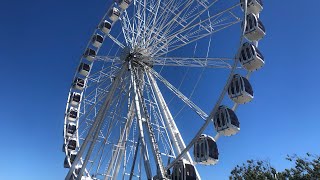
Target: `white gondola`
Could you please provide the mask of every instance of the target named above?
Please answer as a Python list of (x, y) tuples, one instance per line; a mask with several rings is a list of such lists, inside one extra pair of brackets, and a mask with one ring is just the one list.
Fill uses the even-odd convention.
[(217, 145), (215, 141), (211, 136), (205, 135), (201, 135), (194, 145), (194, 159), (196, 163), (207, 165), (215, 165), (217, 162), (218, 164), (218, 158), (219, 154)]
[(96, 51), (90, 48), (88, 48), (85, 52), (83, 56), (85, 57), (83, 58), (85, 58), (89, 61), (91, 62), (95, 59), (96, 55)]
[(120, 12), (118, 8), (114, 7), (110, 9), (108, 15), (110, 20), (114, 22), (118, 20), (120, 16)]
[(119, 0), (117, 1), (119, 6), (122, 10), (126, 10), (129, 6), (131, 4), (132, 0)]
[(73, 137), (73, 136), (76, 132), (77, 131), (77, 127), (76, 123), (72, 122), (69, 122), (66, 126), (66, 135), (69, 137)]
[(66, 145), (67, 151), (68, 152), (75, 151), (77, 146), (77, 139), (76, 138), (72, 138), (68, 140), (67, 143), (67, 147)]
[(87, 76), (89, 74), (91, 67), (90, 65), (85, 63), (81, 63), (78, 69), (79, 74), (84, 75), (82, 76)]
[(76, 157), (77, 153), (78, 152), (72, 151), (71, 151), (68, 156), (65, 157), (64, 164), (64, 168), (70, 168)]
[(197, 178), (196, 171), (194, 165), (190, 164), (187, 160), (183, 159), (181, 160), (180, 160), (173, 166), (172, 179), (173, 180), (196, 180)]
[(95, 47), (100, 48), (104, 40), (103, 36), (99, 35), (100, 34), (95, 34), (92, 38), (92, 45)]
[[(81, 169), (81, 165), (76, 165), (75, 169), (70, 179), (71, 180), (76, 180), (79, 173), (80, 173)], [(80, 179), (82, 180), (82, 178)]]
[(225, 106), (220, 106), (218, 109), (217, 113), (215, 114), (214, 121), (214, 125), (216, 130), (219, 134), (227, 136), (231, 136), (237, 134), (240, 130), (240, 124), (236, 115), (233, 110)]
[[(263, 1), (261, 0), (248, 0), (247, 3), (247, 11), (248, 15), (250, 13), (259, 14), (263, 9)], [(241, 4), (241, 8), (243, 9), (244, 0), (240, 0)]]
[(99, 27), (101, 31), (105, 33), (106, 34), (108, 34), (110, 31), (112, 27), (112, 25), (109, 21), (105, 20), (100, 24), (100, 26)]
[(70, 107), (67, 115), (67, 119), (70, 121), (76, 121), (78, 117), (78, 112), (77, 108), (71, 107)]
[(77, 107), (79, 104), (81, 100), (81, 94), (80, 93), (72, 92), (72, 94), (70, 94), (69, 104), (75, 107)]
[(245, 37), (250, 41), (257, 41), (261, 39), (266, 35), (266, 31), (264, 26), (263, 24), (255, 14), (252, 13), (247, 15), (247, 23), (245, 33)]
[(230, 98), (231, 99), (236, 103), (240, 104), (244, 104), (250, 102), (254, 97), (253, 91), (252, 87), (250, 83), (246, 78), (239, 75), (240, 74), (235, 74), (233, 77), (233, 78), (228, 89), (228, 94)]
[(254, 71), (259, 69), (264, 66), (265, 62), (264, 60), (264, 56), (262, 54), (256, 46), (250, 43), (247, 42), (242, 45), (241, 50), (239, 56), (239, 60), (241, 64), (246, 70), (250, 71)]
[(74, 82), (73, 83), (73, 88), (74, 88), (81, 91), (84, 89), (86, 81), (84, 80), (86, 79), (79, 78), (75, 78)]

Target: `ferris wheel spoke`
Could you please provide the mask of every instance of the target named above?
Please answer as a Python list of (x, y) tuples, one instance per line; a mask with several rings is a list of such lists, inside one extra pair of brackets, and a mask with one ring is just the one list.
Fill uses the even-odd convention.
[[(173, 15), (173, 19), (172, 17), (169, 22), (166, 22), (159, 27), (162, 27), (158, 30), (160, 31), (164, 30), (163, 34), (165, 37), (174, 30), (176, 30), (180, 28), (185, 28), (189, 26), (194, 21), (198, 18), (212, 6), (219, 0), (216, 0), (209, 5), (202, 9), (203, 5), (199, 3), (192, 0), (190, 0), (185, 3), (183, 8), (179, 9), (179, 7), (177, 8), (178, 12), (179, 13), (174, 13), (174, 10), (168, 9)], [(190, 22), (190, 18), (194, 18), (191, 20)], [(198, 12), (195, 11), (197, 10)], [(168, 15), (170, 14), (169, 12)]]
[(124, 35), (127, 45), (127, 46), (132, 45), (132, 39), (133, 33), (134, 31), (129, 17), (127, 11), (124, 11), (123, 14), (122, 18), (120, 19), (122, 24), (122, 31)]
[(146, 75), (146, 83), (145, 81), (146, 86), (145, 86), (147, 94), (147, 98), (150, 103), (150, 108), (149, 112), (153, 115), (155, 129), (158, 133), (158, 142), (162, 141), (161, 142), (164, 152), (162, 152), (162, 154), (168, 157), (170, 157), (175, 156), (175, 152), (172, 145), (171, 138), (169, 137), (168, 128), (170, 127), (166, 127), (163, 116), (162, 115), (160, 106), (156, 96), (156, 93), (152, 86), (152, 83), (147, 73)]
[[(118, 115), (116, 114), (121, 114), (122, 112), (125, 108), (124, 107), (126, 104), (128, 96), (128, 94), (122, 96), (120, 95), (114, 99), (117, 99), (114, 105), (113, 106), (117, 107), (111, 112), (110, 113), (111, 117), (107, 117), (108, 121), (106, 121), (105, 125), (101, 128), (100, 133), (103, 135), (100, 137), (103, 141), (101, 142), (99, 150), (97, 151), (96, 152), (92, 159), (92, 162), (95, 162), (98, 158), (99, 160), (98, 166), (95, 173), (95, 174), (99, 174), (100, 167), (102, 162), (104, 162), (104, 158), (110, 157), (104, 153), (106, 148), (108, 145), (112, 147), (115, 146), (122, 145), (120, 144), (115, 142), (116, 140), (111, 140), (111, 135), (116, 136), (115, 134), (112, 134), (112, 132), (116, 132), (118, 126), (119, 128), (119, 125), (121, 129), (121, 124), (124, 119), (123, 117), (116, 116)], [(123, 141), (122, 134), (124, 133), (120, 133), (119, 140)], [(89, 169), (89, 173), (90, 171), (94, 164), (93, 163)], [(106, 131), (104, 129), (107, 127)]]
[[(136, 79), (133, 71), (131, 71), (132, 74), (131, 79), (132, 77), (132, 81), (134, 92), (133, 90), (134, 95), (134, 99), (136, 114), (137, 119), (138, 123), (139, 131), (139, 135), (141, 139), (142, 148), (143, 148), (145, 154), (147, 151), (146, 144), (144, 134), (142, 118), (142, 114), (140, 109), (141, 107), (139, 99), (138, 90), (139, 92), (137, 85), (137, 81)], [(145, 159), (148, 157), (144, 156), (143, 155), (144, 159), (144, 163), (146, 171), (147, 177), (149, 180), (152, 176), (151, 169), (149, 161), (149, 159)]]
[[(239, 6), (239, 3), (231, 7), (217, 13), (213, 15), (208, 14), (207, 18), (203, 20), (198, 20), (198, 22), (192, 22), (200, 17), (194, 17), (197, 18), (190, 23), (178, 30), (174, 29), (167, 33), (167, 35), (163, 35), (162, 37), (157, 39), (153, 39), (154, 43), (150, 43), (149, 50), (154, 54), (152, 55), (158, 57), (167, 53), (180, 48), (186, 45), (203, 38), (225, 29), (235, 24), (240, 23), (241, 19), (235, 16), (232, 12), (235, 8)], [(158, 53), (164, 49), (168, 49), (168, 52), (162, 53)]]
[(158, 57), (156, 58), (152, 58), (148, 61), (143, 61), (146, 63), (151, 63), (152, 65), (169, 66), (173, 66), (192, 67), (211, 68), (224, 68), (229, 69), (233, 68), (231, 63), (236, 59), (232, 58), (194, 58), (174, 57)]
[[(168, 128), (170, 135), (172, 139), (172, 143), (176, 149), (177, 150), (177, 154), (179, 154), (181, 159), (181, 152), (186, 149), (186, 146), (184, 141), (179, 131), (169, 109), (155, 80), (152, 74), (148, 70), (147, 74), (151, 82), (151, 84), (154, 90), (158, 100), (161, 107), (161, 110), (164, 117), (165, 122)], [(190, 155), (189, 152), (185, 152), (184, 154), (184, 158), (192, 164), (193, 164), (193, 160)], [(200, 179), (200, 177), (196, 167), (195, 168), (194, 166), (197, 179)], [(167, 170), (168, 169), (167, 166), (166, 169)], [(168, 162), (170, 162), (169, 159)]]
[(119, 40), (118, 42), (117, 38), (113, 37), (112, 35), (108, 33), (107, 36), (116, 44), (123, 49), (125, 48), (125, 44), (124, 46)]
[(85, 170), (86, 164), (87, 164), (93, 149), (94, 145), (94, 143), (97, 139), (99, 134), (99, 130), (102, 125), (105, 114), (108, 109), (109, 109), (111, 100), (121, 80), (121, 76), (125, 73), (127, 68), (125, 64), (119, 73), (119, 74), (118, 78), (116, 78), (106, 99), (103, 105), (100, 109), (96, 117), (94, 122), (91, 127), (75, 159), (70, 168), (68, 173), (66, 177), (66, 179), (70, 179), (74, 171), (77, 164), (79, 163), (80, 159), (85, 151), (86, 151), (88, 143), (90, 144), (90, 146), (87, 152), (86, 157), (82, 165), (82, 167), (79, 174), (78, 179), (81, 179), (82, 175)]
[(121, 64), (124, 62), (122, 61), (121, 61), (120, 57), (110, 56), (97, 56), (96, 59), (96, 61), (102, 61), (108, 63)]
[[(125, 125), (122, 129), (121, 135), (115, 147), (115, 149), (110, 162), (106, 171), (106, 180), (108, 176), (115, 177), (117, 177), (119, 169), (120, 164), (122, 160), (120, 159), (119, 158), (119, 157), (123, 157), (124, 150), (126, 146), (128, 138), (128, 136), (130, 133), (131, 128), (134, 116), (134, 107), (132, 103), (131, 104), (129, 108), (129, 112), (128, 112), (126, 120)], [(112, 176), (111, 171), (111, 170), (114, 169), (113, 174)]]
[(148, 68), (149, 72), (153, 75), (159, 80), (170, 90), (177, 96), (186, 104), (197, 114), (203, 119), (205, 120), (208, 116), (205, 112), (188, 98), (181, 92), (171, 84), (163, 77), (161, 75), (151, 68)]
[[(89, 163), (92, 165), (86, 168), (88, 172), (92, 172), (91, 171), (93, 167), (93, 162), (95, 162), (98, 158), (101, 160), (107, 146), (112, 146), (113, 144), (109, 137), (110, 137), (112, 130), (113, 132), (119, 123), (120, 118), (119, 118), (113, 115), (119, 112), (123, 106), (123, 102), (122, 105), (118, 105), (120, 107), (113, 111), (114, 112), (112, 117), (108, 117), (109, 120), (107, 125), (101, 128), (101, 130), (98, 130), (99, 135), (100, 134), (97, 140), (92, 142), (95, 143), (95, 147), (98, 147), (97, 151), (96, 149), (95, 151), (95, 155), (91, 158), (93, 159), (89, 159)], [(123, 98), (120, 97), (120, 95), (116, 96), (111, 104), (116, 104), (116, 107), (122, 100)], [(97, 171), (96, 169), (97, 172), (93, 174), (91, 173), (92, 175), (96, 176), (100, 174), (102, 174), (98, 172), (101, 164), (98, 164)], [(107, 131), (104, 134), (103, 131), (104, 127), (108, 127)], [(103, 140), (98, 140), (99, 138)], [(100, 147), (97, 146), (100, 144)], [(100, 159), (99, 157), (100, 155)]]
[[(187, 23), (188, 18), (193, 17), (192, 14), (195, 14), (195, 17), (198, 13), (200, 15), (205, 11), (202, 11), (197, 13), (195, 12), (196, 8), (199, 12), (199, 3), (196, 2), (192, 0), (188, 0), (190, 1), (179, 1), (175, 3), (177, 4), (173, 4), (167, 5), (165, 2), (161, 7), (164, 17), (160, 16), (159, 20), (157, 24), (153, 24), (153, 27), (158, 27), (157, 32), (162, 32), (162, 36), (158, 37), (159, 35), (148, 38), (148, 45), (155, 40), (159, 39), (162, 41), (164, 40), (168, 33), (180, 26), (180, 27), (184, 28), (188, 25), (182, 23)], [(196, 3), (195, 5), (192, 3)], [(174, 2), (173, 0), (172, 3)], [(214, 4), (213, 2), (212, 5)]]
[[(147, 39), (146, 44), (148, 45), (155, 39), (162, 39), (163, 37), (163, 33), (162, 31), (164, 26), (171, 22), (175, 22), (174, 19), (183, 12), (181, 10), (180, 13), (175, 13), (175, 11), (178, 11), (179, 7), (186, 5), (185, 6), (186, 9), (190, 3), (190, 1), (181, 1), (175, 3), (175, 2), (176, 1), (172, 0), (168, 2), (159, 2), (157, 8), (157, 14), (158, 15), (154, 16), (159, 18), (155, 18), (153, 22), (149, 31), (147, 34)], [(187, 5), (183, 4), (186, 2), (188, 4)], [(159, 16), (158, 14), (159, 12)]]

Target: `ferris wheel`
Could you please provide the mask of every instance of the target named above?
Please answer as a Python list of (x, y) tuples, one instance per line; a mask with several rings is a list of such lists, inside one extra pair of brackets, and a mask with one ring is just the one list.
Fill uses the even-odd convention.
[[(116, 0), (108, 8), (89, 41), (75, 73), (69, 93), (65, 113), (63, 137), (64, 137), (63, 150), (65, 154), (64, 167), (69, 169), (65, 180), (76, 179), (76, 180), (143, 179), (201, 180), (201, 176), (197, 169), (197, 165), (215, 165), (219, 159), (217, 143), (220, 136), (231, 136), (240, 132), (240, 124), (235, 112), (238, 105), (250, 102), (254, 96), (249, 79), (252, 73), (265, 65), (263, 54), (258, 49), (258, 42), (267, 34), (258, 14), (263, 10), (262, 0), (192, 0)], [(181, 85), (173, 83), (169, 73), (164, 73), (167, 68), (173, 68), (171, 75), (185, 84), (192, 82), (185, 75), (177, 76), (172, 73), (193, 69), (212, 70), (220, 70), (215, 79), (221, 78), (223, 82), (216, 93), (217, 101), (211, 102), (213, 109), (207, 113), (194, 102), (191, 95), (184, 94)], [(176, 120), (180, 111), (171, 104), (173, 98), (182, 103), (184, 111), (194, 114), (197, 118), (193, 120), (186, 118), (185, 122), (192, 126), (193, 131), (184, 133), (186, 127), (179, 127)], [(224, 50), (227, 54), (223, 57), (213, 56), (212, 49), (225, 42), (217, 42), (212, 38), (223, 36), (236, 42), (230, 50)], [(190, 87), (194, 89), (199, 84), (196, 80)], [(207, 130), (212, 124), (216, 132)], [(172, 98), (166, 97), (170, 92)], [(176, 116), (171, 111), (177, 111)], [(188, 133), (188, 138), (182, 135)]]

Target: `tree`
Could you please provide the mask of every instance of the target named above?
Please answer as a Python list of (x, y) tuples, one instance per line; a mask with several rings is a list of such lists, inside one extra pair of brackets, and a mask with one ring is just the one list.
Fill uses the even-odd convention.
[(292, 156), (287, 156), (286, 160), (293, 162), (295, 166), (291, 168), (285, 170), (281, 172), (276, 171), (276, 169), (270, 165), (269, 161), (263, 160), (249, 160), (245, 163), (240, 166), (238, 165), (231, 171), (230, 180), (320, 180), (320, 156), (312, 155), (308, 153), (306, 154), (306, 158), (302, 158), (296, 155)]

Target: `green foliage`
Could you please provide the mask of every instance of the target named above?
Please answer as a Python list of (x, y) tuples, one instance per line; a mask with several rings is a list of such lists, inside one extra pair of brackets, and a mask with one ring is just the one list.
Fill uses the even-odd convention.
[(249, 160), (245, 163), (240, 166), (236, 166), (231, 172), (229, 179), (232, 180), (320, 180), (320, 156), (312, 155), (308, 153), (305, 159), (297, 156), (297, 155), (287, 157), (286, 160), (293, 162), (295, 166), (291, 168), (286, 169), (282, 172), (278, 172), (274, 167), (272, 167), (268, 161), (256, 160)]

